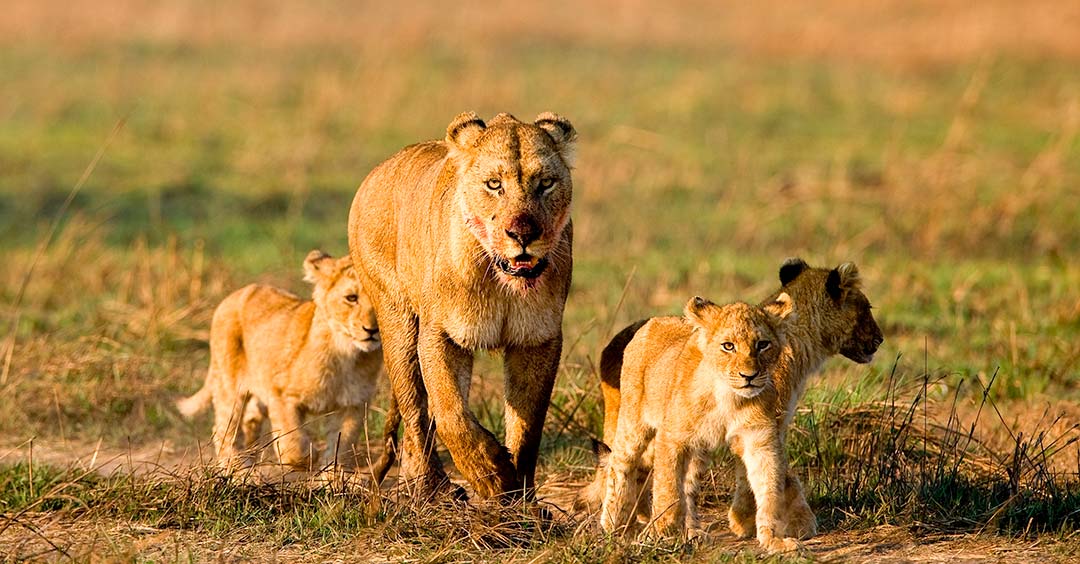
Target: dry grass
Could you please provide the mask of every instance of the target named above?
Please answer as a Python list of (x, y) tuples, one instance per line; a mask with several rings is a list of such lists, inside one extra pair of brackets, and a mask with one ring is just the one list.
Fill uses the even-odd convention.
[[(719, 532), (712, 546), (652, 546), (610, 541), (569, 520), (541, 521), (524, 508), (469, 508), (402, 503), (385, 492), (315, 483), (236, 486), (195, 464), (208, 422), (182, 423), (170, 405), (202, 380), (210, 312), (231, 288), (259, 279), (302, 292), (299, 260), (313, 246), (343, 252), (345, 211), (357, 183), (371, 166), (405, 143), (440, 135), (443, 123), (463, 109), (529, 115), (552, 108), (571, 118), (581, 135), (580, 167), (575, 171), (575, 284), (565, 320), (565, 357), (545, 436), (542, 471), (552, 500), (563, 500), (587, 480), (592, 461), (585, 445), (601, 422), (593, 367), (597, 352), (614, 329), (641, 316), (674, 312), (689, 294), (744, 300), (770, 292), (783, 257), (800, 254), (814, 263), (858, 262), (887, 339), (878, 361), (869, 367), (834, 361), (811, 391), (790, 448), (802, 469), (828, 535), (804, 557), (874, 560), (884, 554), (994, 555), (1017, 560), (1075, 557), (1080, 365), (1080, 203), (1073, 193), (1080, 180), (1080, 12), (1074, 2), (964, 2), (666, 3), (591, 1), (492, 8), (485, 3), (395, 5), (361, 2), (16, 2), (0, 16), (0, 195), (0, 362), (0, 447), (18, 447), (0, 462), (0, 554), (31, 558), (196, 560), (280, 558), (439, 561), (752, 561), (756, 553)], [(498, 359), (480, 358), (473, 406), (487, 426), (502, 428)], [(711, 516), (721, 515), (731, 480), (722, 454), (708, 490)], [(118, 120), (126, 122), (68, 207), (65, 200)], [(119, 458), (89, 475), (70, 459), (94, 451)], [(44, 466), (29, 480), (24, 447), (33, 435)], [(38, 261), (34, 258), (58, 214), (63, 221)], [(884, 545), (883, 553), (840, 545), (862, 541)], [(122, 460), (150, 460), (136, 472)], [(964, 536), (928, 539), (927, 530)]]

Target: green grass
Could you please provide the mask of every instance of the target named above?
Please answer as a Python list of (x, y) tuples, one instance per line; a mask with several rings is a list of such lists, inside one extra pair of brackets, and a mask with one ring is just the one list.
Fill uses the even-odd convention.
[[(1076, 448), (1043, 448), (1075, 440), (1080, 376), (1080, 202), (1074, 192), (1080, 181), (1080, 69), (1067, 30), (1046, 29), (1035, 8), (1019, 23), (1003, 5), (987, 7), (986, 39), (964, 36), (935, 51), (915, 39), (950, 16), (889, 8), (831, 38), (838, 48), (804, 45), (748, 18), (741, 27), (701, 30), (709, 18), (686, 6), (610, 20), (607, 9), (586, 3), (575, 21), (530, 20), (531, 8), (491, 13), (469, 6), (449, 15), (429, 6), (371, 11), (330, 1), (303, 12), (277, 3), (265, 22), (238, 3), (224, 3), (213, 27), (174, 24), (141, 4), (125, 7), (116, 21), (87, 16), (85, 27), (62, 27), (66, 11), (86, 8), (43, 2), (13, 21), (1, 20), (0, 77), (0, 312), (0, 430), (11, 447), (28, 439), (138, 447), (165, 440), (182, 449), (207, 438), (208, 421), (182, 422), (171, 404), (197, 387), (207, 363), (206, 335), (213, 306), (231, 290), (254, 280), (274, 283), (305, 294), (299, 261), (314, 246), (338, 255), (346, 251), (345, 222), (354, 189), (373, 166), (405, 144), (441, 136), (452, 116), (470, 108), (486, 116), (509, 110), (524, 119), (550, 108), (572, 120), (581, 137), (574, 195), (575, 273), (564, 324), (565, 356), (544, 443), (543, 471), (586, 478), (588, 434), (599, 434), (602, 416), (592, 369), (607, 338), (632, 319), (677, 312), (690, 295), (752, 300), (772, 291), (783, 258), (801, 255), (815, 265), (857, 261), (887, 342), (870, 367), (833, 359), (809, 392), (789, 449), (807, 473), (812, 502), (829, 530), (856, 531), (883, 523), (1067, 536), (1076, 530)], [(459, 525), (435, 528), (420, 509), (370, 509), (380, 495), (238, 489), (206, 475), (171, 479), (83, 476), (42, 466), (30, 494), (27, 466), (1, 460), (0, 514), (21, 511), (57, 483), (74, 481), (68, 497), (42, 501), (34, 510), (76, 515), (80, 523), (117, 518), (218, 539), (203, 557), (236, 540), (235, 527), (252, 524), (271, 546), (313, 551), (348, 545), (356, 532), (384, 553), (428, 560), (533, 558), (543, 544), (548, 561), (739, 559), (708, 548), (632, 546), (558, 530), (552, 547), (532, 530), (502, 557), (471, 545)], [(499, 358), (478, 361), (473, 405), (488, 428), (501, 429)], [(125, 124), (60, 220), (60, 229), (37, 263), (33, 257), (81, 173), (121, 119)], [(990, 378), (997, 412), (978, 416), (974, 453), (948, 441), (973, 422)], [(928, 423), (881, 410), (893, 396), (929, 407)], [(898, 438), (906, 428), (946, 446), (929, 454)], [(729, 489), (723, 463), (714, 473), (713, 509), (721, 511)], [(861, 463), (859, 447), (906, 464), (900, 469)], [(1010, 44), (1014, 29), (1044, 30), (1028, 49)], [(831, 14), (863, 14), (857, 3), (827, 2)], [(871, 423), (877, 431), (856, 444), (844, 438)], [(877, 34), (909, 47), (882, 50)], [(139, 554), (133, 540), (114, 554)]]

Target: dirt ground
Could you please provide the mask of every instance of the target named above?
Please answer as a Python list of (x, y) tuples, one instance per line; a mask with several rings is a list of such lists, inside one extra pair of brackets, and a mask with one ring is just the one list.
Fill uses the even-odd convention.
[[(212, 554), (215, 560), (225, 562), (263, 560), (310, 562), (390, 562), (398, 558), (373, 552), (358, 541), (348, 555), (324, 552), (320, 548), (302, 545), (284, 546), (277, 542), (247, 538), (239, 531), (212, 538), (195, 531), (157, 528), (123, 520), (94, 519), (91, 523), (66, 513), (32, 512), (16, 516), (0, 515), (0, 561), (88, 559), (92, 561), (122, 559), (179, 561)], [(857, 531), (827, 531), (804, 543), (803, 556), (812, 561), (892, 564), (909, 562), (954, 564), (994, 562), (1013, 563), (1076, 562), (1080, 557), (1080, 538), (1053, 538), (1017, 539), (988, 534), (916, 534), (908, 527), (886, 525)], [(0, 446), (0, 465), (30, 460), (60, 467), (92, 468), (101, 475), (132, 472), (147, 475), (159, 472), (174, 475), (196, 467), (210, 458), (197, 448), (178, 448), (168, 442), (144, 445), (130, 450), (105, 447), (101, 445), (35, 441), (31, 453), (30, 442)], [(705, 515), (706, 520), (713, 518), (707, 552), (712, 560), (726, 554), (756, 554), (755, 542), (737, 539), (724, 529), (721, 514)], [(540, 499), (568, 512), (579, 484), (553, 477), (540, 489)], [(543, 562), (543, 553), (536, 557)]]

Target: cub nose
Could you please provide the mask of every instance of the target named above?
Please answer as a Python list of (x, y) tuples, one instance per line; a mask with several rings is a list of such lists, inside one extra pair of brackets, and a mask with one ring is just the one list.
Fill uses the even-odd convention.
[(745, 379), (748, 384), (752, 382), (755, 377), (759, 374), (755, 371), (754, 373), (750, 374), (739, 373), (740, 376)]
[(365, 331), (371, 335), (375, 335), (379, 333), (379, 329), (376, 325), (376, 327), (370, 327), (364, 326), (363, 328)]
[(884, 340), (882, 336), (878, 335), (880, 336), (875, 336), (872, 342), (873, 344), (873, 348), (876, 349), (882, 344)]
[(542, 229), (532, 217), (526, 215), (522, 215), (515, 218), (505, 230), (506, 235), (520, 244), (523, 250), (542, 235)]

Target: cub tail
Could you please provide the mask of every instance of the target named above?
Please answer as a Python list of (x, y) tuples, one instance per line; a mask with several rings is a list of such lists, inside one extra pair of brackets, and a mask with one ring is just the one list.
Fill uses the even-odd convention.
[(192, 418), (209, 407), (212, 400), (212, 395), (210, 383), (211, 375), (208, 371), (203, 387), (194, 394), (188, 397), (177, 400), (175, 404), (178, 410), (182, 416), (188, 419)]

